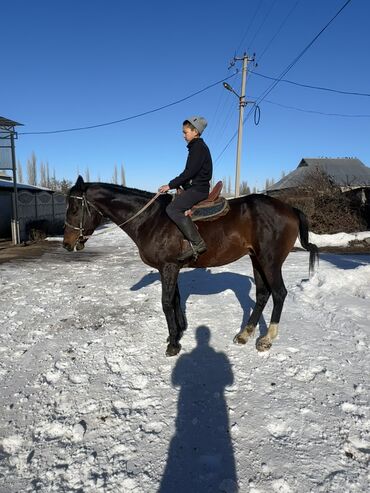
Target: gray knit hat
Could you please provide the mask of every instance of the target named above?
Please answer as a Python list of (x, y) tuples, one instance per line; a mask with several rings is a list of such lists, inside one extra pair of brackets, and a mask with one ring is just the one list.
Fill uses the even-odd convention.
[(193, 116), (188, 118), (184, 121), (184, 123), (188, 122), (195, 127), (195, 128), (199, 133), (200, 136), (204, 130), (207, 126), (207, 122), (205, 118), (201, 116)]

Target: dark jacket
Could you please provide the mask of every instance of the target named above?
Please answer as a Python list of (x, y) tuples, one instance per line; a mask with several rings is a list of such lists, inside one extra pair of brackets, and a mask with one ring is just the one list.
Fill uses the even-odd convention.
[(208, 148), (202, 138), (195, 138), (187, 145), (189, 152), (185, 169), (181, 174), (172, 180), (168, 184), (171, 189), (178, 188), (181, 186), (186, 189), (190, 188), (190, 187), (196, 190), (209, 193), (210, 183), (212, 176), (212, 159)]

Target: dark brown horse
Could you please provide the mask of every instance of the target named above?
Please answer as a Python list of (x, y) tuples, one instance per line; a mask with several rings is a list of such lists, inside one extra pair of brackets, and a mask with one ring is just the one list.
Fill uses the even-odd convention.
[(155, 194), (110, 184), (96, 183), (85, 183), (80, 176), (69, 193), (63, 246), (69, 251), (82, 248), (88, 236), (92, 234), (104, 215), (123, 228), (136, 244), (143, 262), (159, 271), (162, 284), (162, 306), (167, 322), (169, 333), (166, 355), (177, 355), (181, 347), (179, 342), (186, 327), (186, 319), (181, 307), (178, 280), (179, 271), (183, 267), (212, 267), (228, 264), (248, 254), (252, 260), (256, 289), (256, 303), (245, 328), (235, 336), (234, 341), (240, 344), (245, 344), (254, 331), (271, 294), (273, 299), (273, 309), (270, 323), (266, 335), (258, 339), (256, 346), (259, 351), (264, 351), (269, 349), (278, 332), (278, 325), (287, 292), (283, 281), (281, 269), (284, 261), (291, 250), (298, 236), (303, 247), (310, 252), (309, 266), (311, 271), (318, 257), (318, 251), (316, 246), (308, 242), (308, 224), (305, 215), (299, 210), (268, 196), (253, 194), (229, 200), (230, 210), (228, 214), (212, 222), (198, 222), (199, 230), (209, 249), (197, 259), (185, 264), (178, 262), (177, 257), (184, 247), (184, 239), (177, 227), (168, 217), (165, 210), (172, 197), (168, 194), (159, 196), (148, 208), (125, 225), (121, 225), (137, 213)]

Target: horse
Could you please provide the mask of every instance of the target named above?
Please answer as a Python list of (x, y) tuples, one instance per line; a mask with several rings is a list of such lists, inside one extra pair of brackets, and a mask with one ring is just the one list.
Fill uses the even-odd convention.
[(167, 323), (169, 335), (167, 341), (166, 356), (177, 355), (181, 348), (180, 340), (188, 325), (182, 309), (178, 284), (179, 271), (184, 267), (199, 268), (222, 266), (249, 255), (252, 263), (256, 290), (256, 302), (245, 327), (234, 336), (234, 343), (245, 344), (254, 333), (268, 299), (272, 294), (273, 308), (267, 334), (257, 339), (256, 346), (257, 351), (268, 351), (278, 333), (278, 326), (287, 293), (281, 271), (283, 263), (299, 237), (303, 248), (309, 252), (309, 272), (313, 270), (318, 260), (318, 248), (308, 241), (308, 221), (303, 212), (275, 198), (261, 194), (252, 194), (228, 200), (230, 212), (214, 221), (201, 221), (197, 223), (200, 233), (207, 245), (207, 251), (197, 258), (193, 258), (184, 263), (177, 259), (186, 244), (182, 234), (166, 214), (166, 208), (171, 200), (171, 194), (162, 194), (157, 197), (152, 193), (132, 188), (104, 183), (85, 183), (80, 175), (68, 194), (63, 245), (68, 251), (81, 250), (104, 216), (122, 228), (134, 242), (144, 263), (159, 271), (162, 288), (162, 307)]

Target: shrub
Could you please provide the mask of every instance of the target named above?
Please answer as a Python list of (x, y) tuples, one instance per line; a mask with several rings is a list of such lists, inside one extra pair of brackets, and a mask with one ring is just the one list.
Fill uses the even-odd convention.
[(279, 194), (280, 199), (301, 210), (306, 214), (309, 220), (311, 230), (316, 233), (321, 234), (331, 234), (341, 232), (347, 232), (347, 233), (366, 230), (367, 226), (365, 218), (362, 213), (362, 208), (351, 200), (350, 196), (343, 193), (340, 187), (334, 183), (332, 179), (325, 173), (319, 169), (315, 169), (308, 174), (303, 185), (294, 189)]

